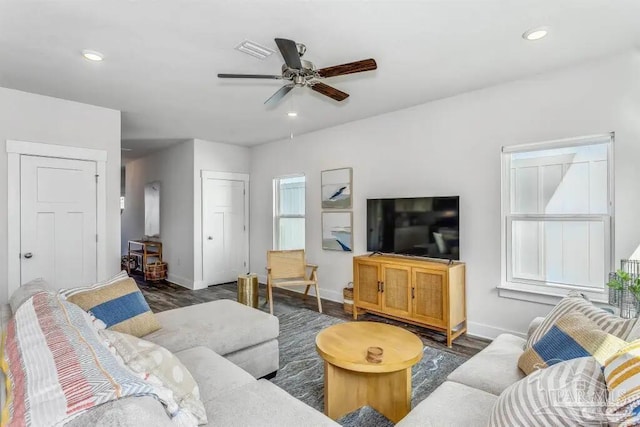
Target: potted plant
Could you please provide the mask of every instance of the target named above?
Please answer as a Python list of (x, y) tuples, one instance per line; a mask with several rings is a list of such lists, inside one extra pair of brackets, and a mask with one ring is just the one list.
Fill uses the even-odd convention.
[(621, 317), (627, 318), (636, 317), (640, 312), (640, 277), (635, 277), (621, 269), (615, 272), (610, 274), (610, 279), (607, 285), (610, 289), (609, 296), (609, 303), (614, 306), (619, 307)]

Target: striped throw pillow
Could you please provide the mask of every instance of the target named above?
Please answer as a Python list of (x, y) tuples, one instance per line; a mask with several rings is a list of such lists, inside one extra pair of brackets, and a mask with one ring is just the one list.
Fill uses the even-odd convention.
[(525, 350), (518, 360), (518, 367), (527, 375), (538, 369), (543, 369), (563, 361), (584, 357), (593, 356), (599, 363), (604, 364), (607, 359), (627, 344), (625, 341), (599, 329), (597, 325), (579, 312), (574, 312), (562, 316), (541, 339), (536, 342), (532, 347)]
[(98, 289), (102, 287), (107, 286), (125, 279), (129, 277), (126, 271), (123, 270), (115, 275), (103, 281), (95, 283), (95, 284), (88, 286), (79, 287), (66, 289), (61, 289), (57, 292), (65, 299), (66, 299), (75, 294), (87, 291), (88, 290), (92, 290)]
[(545, 318), (541, 324), (529, 337), (525, 348), (530, 348), (544, 336), (560, 318), (566, 314), (574, 312), (580, 312), (596, 324), (598, 328), (621, 339), (626, 340), (629, 333), (635, 324), (637, 319), (624, 319), (609, 313), (595, 306), (578, 292), (573, 291), (560, 301)]
[(96, 289), (92, 288), (81, 292), (77, 292), (67, 297), (68, 301), (74, 303), (104, 322), (108, 329), (140, 337), (144, 336), (161, 328), (140, 290), (133, 279), (127, 278)]
[(612, 423), (620, 423), (620, 426), (640, 425), (640, 340), (636, 340), (621, 349), (614, 355), (605, 362), (604, 369), (605, 380), (609, 394), (609, 405), (607, 411)]
[(585, 357), (562, 362), (543, 370), (539, 370), (512, 385), (501, 393), (492, 410), (489, 422), (489, 427), (504, 427), (525, 426), (529, 427), (566, 426), (607, 426), (606, 405), (606, 387), (600, 364), (593, 357)]

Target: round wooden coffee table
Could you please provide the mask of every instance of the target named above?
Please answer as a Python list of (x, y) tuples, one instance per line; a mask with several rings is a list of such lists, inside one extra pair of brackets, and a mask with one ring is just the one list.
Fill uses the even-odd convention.
[[(377, 322), (348, 322), (329, 327), (321, 331), (316, 338), (316, 349), (325, 362), (324, 391), (324, 411), (326, 415), (335, 420), (365, 405), (369, 405), (395, 423), (402, 419), (411, 410), (411, 367), (422, 358), (423, 343), (416, 335), (401, 328)], [(379, 364), (366, 361), (368, 347), (380, 347), (384, 350), (382, 360)]]

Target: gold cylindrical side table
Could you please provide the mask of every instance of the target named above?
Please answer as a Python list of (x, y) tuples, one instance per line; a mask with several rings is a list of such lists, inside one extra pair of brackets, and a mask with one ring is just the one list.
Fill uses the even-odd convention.
[(237, 287), (237, 301), (242, 304), (250, 306), (254, 308), (258, 308), (258, 279), (257, 274), (247, 274), (238, 276)]

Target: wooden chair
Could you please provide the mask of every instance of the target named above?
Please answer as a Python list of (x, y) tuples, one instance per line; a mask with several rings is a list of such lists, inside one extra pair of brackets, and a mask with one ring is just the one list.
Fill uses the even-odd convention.
[[(303, 298), (307, 297), (310, 287), (315, 285), (315, 290), (319, 312), (322, 313), (322, 309), (317, 280), (317, 265), (307, 264), (304, 250), (286, 250), (282, 251), (268, 251), (267, 256), (267, 281), (268, 293), (267, 297), (270, 305), (270, 313), (273, 314), (273, 307), (272, 288), (274, 287), (307, 285)], [(307, 274), (307, 269), (310, 269), (308, 277)]]

